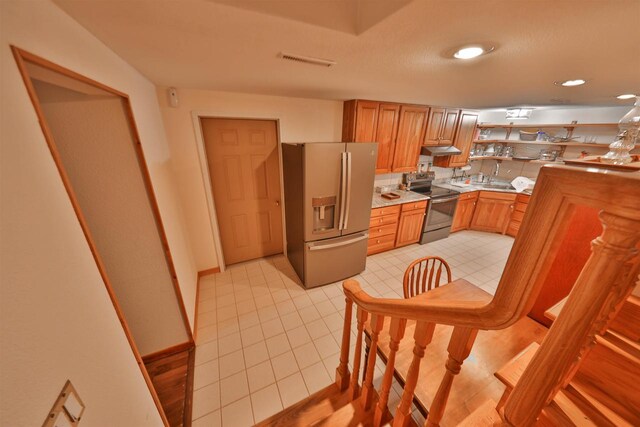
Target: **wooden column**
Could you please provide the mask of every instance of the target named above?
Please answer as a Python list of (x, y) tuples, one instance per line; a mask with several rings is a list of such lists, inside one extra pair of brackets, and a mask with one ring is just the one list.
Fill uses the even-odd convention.
[(345, 313), (340, 359), (339, 365), (336, 369), (336, 383), (340, 390), (345, 390), (349, 385), (349, 379), (350, 375), (348, 367), (350, 340), (350, 335), (352, 311), (353, 303), (351, 299), (345, 297)]
[(451, 388), (453, 380), (459, 373), (462, 365), (464, 361), (469, 355), (478, 332), (477, 329), (458, 327), (454, 327), (448, 348), (449, 355), (446, 364), (446, 371), (430, 408), (428, 416), (425, 425), (431, 427), (438, 426), (444, 413)]
[(357, 307), (357, 334), (354, 358), (353, 367), (353, 371), (351, 375), (350, 388), (351, 386), (352, 399), (355, 399), (359, 394), (359, 387), (358, 380), (361, 358), (364, 325), (369, 314), (360, 307)]
[(435, 328), (435, 324), (427, 322), (417, 322), (414, 334), (415, 345), (413, 351), (414, 355), (411, 364), (407, 373), (406, 380), (402, 397), (394, 416), (393, 427), (403, 427), (407, 426), (411, 417), (411, 406), (418, 378), (421, 360), (424, 356), (426, 346), (431, 342)]
[(365, 379), (363, 383), (361, 401), (365, 410), (370, 408), (373, 398), (374, 391), (373, 382), (374, 371), (377, 352), (377, 346), (379, 334), (383, 326), (384, 320), (384, 316), (376, 315), (372, 315), (370, 324), (371, 328), (371, 343), (368, 356), (365, 374)]
[(377, 427), (381, 425), (383, 416), (387, 410), (387, 405), (393, 377), (396, 353), (399, 347), (399, 343), (404, 335), (406, 324), (406, 319), (392, 318), (389, 331), (390, 335), (390, 345), (389, 343), (390, 353), (387, 362), (385, 371), (381, 386), (378, 403), (375, 410), (373, 426)]
[(504, 418), (508, 425), (521, 426), (529, 426), (533, 425), (543, 408), (554, 396), (567, 379), (584, 348), (588, 347), (607, 319), (637, 280), (637, 270), (633, 269), (632, 277), (627, 262), (636, 252), (635, 247), (640, 239), (640, 221), (604, 212), (600, 214), (604, 229), (602, 235), (592, 242), (592, 254), (576, 282), (562, 311), (554, 323), (540, 348), (523, 374), (508, 400), (505, 407)]

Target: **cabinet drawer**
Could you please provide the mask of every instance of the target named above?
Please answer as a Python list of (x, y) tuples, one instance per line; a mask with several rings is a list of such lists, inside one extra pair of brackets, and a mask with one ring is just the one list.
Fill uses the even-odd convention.
[(524, 212), (521, 212), (516, 210), (512, 213), (511, 220), (511, 221), (515, 221), (522, 222), (522, 221), (524, 217)]
[(380, 216), (370, 218), (370, 228), (387, 225), (392, 224), (397, 224), (398, 220), (398, 214), (397, 213), (393, 214)]
[(518, 212), (524, 213), (525, 212), (527, 208), (527, 204), (516, 201), (515, 207), (515, 211)]
[(472, 191), (474, 192), (462, 193), (460, 194), (459, 199), (460, 201), (469, 200), (476, 200), (478, 197), (478, 191)]
[(392, 214), (398, 214), (400, 211), (400, 205), (395, 205), (391, 206), (385, 207), (380, 208), (372, 209), (371, 214), (371, 218)]
[(401, 206), (401, 210), (402, 212), (414, 210), (420, 210), (425, 211), (427, 206), (428, 200), (423, 200), (425, 201), (421, 201), (415, 202), (402, 204)]
[(518, 234), (521, 224), (519, 221), (511, 221), (508, 226), (507, 231), (506, 229), (506, 234), (511, 236), (514, 237)]
[(498, 200), (515, 201), (516, 199), (516, 194), (510, 193), (493, 192), (487, 191), (480, 191), (479, 198), (482, 199), (491, 199)]
[(392, 249), (394, 248), (396, 235), (395, 233), (390, 235), (377, 237), (378, 238), (369, 238), (368, 243), (367, 253), (368, 255)]
[(530, 197), (529, 195), (522, 194), (518, 194), (516, 197), (516, 201), (519, 203), (521, 203), (528, 204)]
[(397, 228), (397, 224), (395, 222), (388, 225), (370, 227), (369, 231), (369, 238), (371, 239), (396, 233)]

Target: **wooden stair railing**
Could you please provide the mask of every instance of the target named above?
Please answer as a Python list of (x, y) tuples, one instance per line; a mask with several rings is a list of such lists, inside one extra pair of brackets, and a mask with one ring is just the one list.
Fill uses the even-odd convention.
[[(515, 323), (531, 309), (557, 251), (569, 217), (576, 205), (583, 204), (602, 210), (603, 234), (593, 242), (593, 252), (576, 282), (565, 307), (527, 369), (507, 400), (502, 418), (504, 425), (523, 426), (533, 425), (543, 409), (551, 400), (573, 372), (579, 359), (592, 344), (595, 333), (602, 331), (615, 308), (628, 296), (638, 277), (639, 265), (627, 262), (636, 254), (635, 248), (640, 240), (640, 174), (584, 169), (556, 165), (542, 167), (534, 192), (495, 295), (492, 299), (468, 290), (474, 286), (463, 280), (458, 280), (413, 298), (403, 300), (375, 298), (363, 291), (356, 280), (346, 280), (343, 285), (347, 303), (340, 361), (335, 382), (343, 390), (349, 387), (365, 409), (369, 409), (377, 397), (372, 380), (375, 365), (377, 340), (385, 316), (396, 326), (392, 341), (400, 340), (404, 331), (400, 326), (406, 320), (416, 320), (414, 358), (408, 371), (403, 396), (395, 414), (393, 427), (406, 426), (410, 421), (410, 407), (419, 372), (419, 363), (434, 331), (428, 325), (441, 324), (454, 326), (445, 373), (430, 409), (425, 426), (438, 426), (444, 411), (453, 380), (470, 351), (478, 331), (503, 329)], [(359, 393), (358, 381), (363, 327), (367, 317), (371, 318), (372, 343), (366, 363), (364, 382)], [(348, 362), (352, 304), (357, 306), (358, 326), (353, 375), (349, 383)], [(388, 398), (394, 359), (390, 356), (382, 383), (376, 410), (382, 414)], [(382, 417), (375, 415), (374, 426), (380, 425)]]

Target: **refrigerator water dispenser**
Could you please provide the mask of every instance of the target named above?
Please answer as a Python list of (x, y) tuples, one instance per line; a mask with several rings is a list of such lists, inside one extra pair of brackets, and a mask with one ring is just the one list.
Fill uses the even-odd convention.
[(334, 229), (335, 228), (334, 224), (336, 203), (337, 197), (335, 196), (331, 196), (327, 197), (316, 197), (312, 198), (313, 216), (313, 232), (322, 232)]

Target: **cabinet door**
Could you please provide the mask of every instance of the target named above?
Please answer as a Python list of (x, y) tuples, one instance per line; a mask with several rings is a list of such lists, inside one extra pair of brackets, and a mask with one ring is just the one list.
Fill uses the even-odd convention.
[(458, 202), (451, 229), (451, 233), (452, 232), (469, 229), (471, 221), (472, 220), (476, 204), (476, 199), (470, 199), (468, 200), (462, 200)]
[[(432, 146), (439, 145), (443, 126), (446, 113), (446, 109), (442, 108), (432, 108), (430, 111), (429, 118), (425, 134), (423, 145)], [(455, 128), (455, 122), (454, 124), (454, 130)]]
[(476, 112), (462, 111), (458, 122), (453, 145), (462, 151), (461, 155), (446, 156), (442, 156), (435, 158), (434, 163), (435, 166), (444, 167), (459, 167), (467, 164), (472, 143), (476, 130), (478, 115)]
[(445, 114), (441, 132), (440, 136), (439, 145), (452, 145), (454, 140), (457, 122), (460, 110), (455, 110), (447, 109)]
[(398, 124), (400, 115), (400, 105), (396, 104), (379, 104), (376, 136), (376, 140), (378, 143), (378, 156), (376, 166), (376, 173), (387, 173), (391, 171), (393, 156), (398, 128)]
[(508, 225), (515, 201), (494, 199), (488, 199), (480, 197), (477, 202), (470, 227), (473, 230), (501, 233), (504, 234)]
[(355, 133), (354, 142), (376, 142), (376, 131), (377, 127), (379, 103), (368, 101), (357, 101), (356, 106)]
[(429, 109), (428, 107), (406, 106), (402, 105), (400, 111), (400, 118), (396, 140), (396, 144), (393, 158), (392, 169), (393, 172), (407, 172), (417, 170), (417, 166)]
[(425, 214), (425, 210), (413, 210), (401, 213), (396, 240), (396, 247), (404, 246), (410, 244), (418, 242), (421, 238), (423, 226), (423, 222)]

